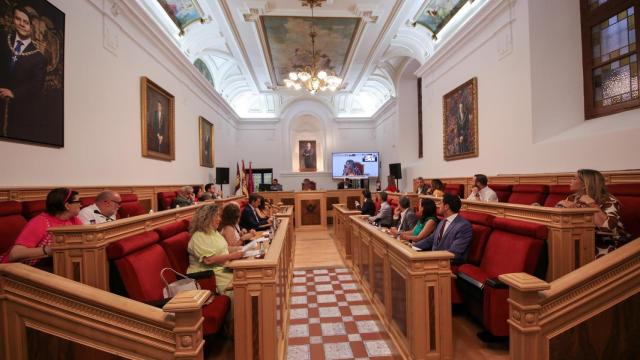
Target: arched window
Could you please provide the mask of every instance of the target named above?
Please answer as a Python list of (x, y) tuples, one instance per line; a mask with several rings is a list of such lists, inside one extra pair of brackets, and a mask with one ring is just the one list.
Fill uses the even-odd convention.
[(194, 65), (197, 69), (214, 88), (214, 83), (213, 78), (206, 64), (200, 59), (196, 59), (194, 63)]

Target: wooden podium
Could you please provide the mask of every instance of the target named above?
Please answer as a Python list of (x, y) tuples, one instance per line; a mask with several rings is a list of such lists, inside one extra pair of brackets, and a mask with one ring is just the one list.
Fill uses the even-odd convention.
[(327, 213), (326, 202), (327, 196), (326, 191), (304, 191), (300, 192), (295, 192), (295, 210), (296, 230), (327, 230)]

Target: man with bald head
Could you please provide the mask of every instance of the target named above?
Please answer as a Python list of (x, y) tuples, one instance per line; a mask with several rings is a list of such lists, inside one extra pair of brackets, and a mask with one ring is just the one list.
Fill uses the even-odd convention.
[(98, 194), (95, 203), (82, 209), (78, 215), (83, 224), (98, 224), (117, 220), (116, 219), (116, 215), (121, 203), (121, 197), (116, 191), (107, 190)]

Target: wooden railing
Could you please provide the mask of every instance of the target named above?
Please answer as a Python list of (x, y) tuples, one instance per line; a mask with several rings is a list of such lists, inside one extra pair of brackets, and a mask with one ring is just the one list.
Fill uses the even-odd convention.
[[(157, 196), (158, 192), (169, 192), (178, 190), (182, 185), (128, 185), (106, 186), (100, 185), (98, 186), (66, 186), (80, 193), (78, 197), (94, 197), (104, 190), (112, 190), (122, 194), (136, 194), (140, 203), (147, 211), (151, 210), (158, 211)], [(12, 200), (17, 201), (46, 200), (47, 194), (56, 186), (51, 187), (14, 187), (0, 188), (0, 201)]]
[(228, 267), (233, 269), (234, 303), (234, 323), (235, 331), (234, 338), (236, 359), (260, 359), (264, 360), (281, 359), (286, 356), (288, 323), (291, 265), (290, 245), (291, 235), (289, 223), (291, 219), (286, 217), (278, 218), (280, 224), (268, 249), (263, 259), (253, 259), (239, 260), (229, 263)]
[(203, 359), (202, 318), (201, 308), (211, 293), (207, 290), (181, 292), (161, 309), (128, 299), (91, 287), (21, 264), (2, 264), (0, 268), (0, 352), (0, 358), (9, 360), (47, 358), (102, 359), (106, 358), (165, 359)]
[(640, 238), (599, 259), (550, 283), (541, 280), (524, 273), (500, 275), (499, 279), (510, 286), (509, 295), (510, 353), (513, 360), (580, 359), (628, 359), (637, 358), (640, 353), (637, 337), (640, 331)]
[[(546, 279), (551, 281), (576, 269), (591, 262), (595, 259), (595, 228), (593, 224), (593, 215), (596, 209), (588, 208), (554, 208), (524, 205), (504, 203), (462, 200), (462, 210), (486, 213), (499, 217), (533, 222), (547, 225), (549, 232), (547, 241), (548, 249), (548, 265)], [(432, 199), (439, 205), (442, 199), (423, 195)]]
[(351, 227), (351, 215), (358, 215), (362, 212), (358, 210), (349, 210), (345, 204), (334, 204), (333, 207), (333, 234), (336, 241), (337, 249), (347, 264), (350, 265), (352, 262)]
[(351, 216), (351, 228), (352, 270), (369, 298), (403, 357), (415, 359), (449, 359), (453, 358), (451, 299), (451, 276), (450, 261), (454, 254), (445, 251), (417, 252), (367, 223), (362, 216)]
[[(139, 234), (182, 219), (191, 219), (197, 208), (207, 203), (200, 204), (122, 219), (112, 222), (94, 225), (71, 226), (52, 228), (48, 230), (54, 235), (54, 241), (52, 245), (52, 254), (55, 274), (107, 291), (109, 290), (109, 266), (106, 251), (107, 246), (111, 243), (135, 234)], [(217, 204), (223, 205), (231, 201), (242, 199), (242, 196), (215, 200)]]
[[(563, 173), (549, 173), (527, 174), (504, 174), (493, 176), (489, 176), (489, 185), (494, 184), (505, 184), (509, 185), (524, 184), (537, 184), (552, 185), (561, 184), (568, 185), (576, 172), (565, 172)], [(603, 171), (602, 174), (604, 175), (606, 184), (640, 183), (640, 170), (629, 170), (627, 171)], [(469, 177), (439, 178), (445, 183), (450, 184), (463, 184), (465, 187), (465, 198), (469, 195), (471, 187), (473, 186), (473, 176)], [(413, 191), (415, 192), (418, 186), (417, 179), (413, 179)], [(426, 178), (429, 183), (432, 178)]]

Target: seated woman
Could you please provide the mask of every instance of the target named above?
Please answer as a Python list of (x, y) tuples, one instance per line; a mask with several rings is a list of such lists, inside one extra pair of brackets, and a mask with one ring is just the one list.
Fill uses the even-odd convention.
[[(436, 212), (437, 208), (435, 203), (432, 199), (422, 198), (420, 204), (421, 216), (413, 229), (409, 231), (400, 232), (398, 237), (402, 240), (405, 240), (413, 242), (423, 239), (430, 235), (435, 229), (438, 223), (438, 220), (436, 216)], [(395, 235), (399, 234), (392, 229), (391, 234), (395, 236)]]
[(215, 277), (218, 292), (226, 295), (233, 299), (233, 292), (230, 286), (233, 278), (233, 271), (223, 266), (228, 261), (242, 258), (242, 251), (230, 253), (227, 242), (223, 236), (217, 230), (221, 222), (221, 212), (219, 206), (215, 204), (211, 204), (200, 207), (193, 216), (189, 230), (191, 238), (188, 244), (189, 262), (187, 273), (194, 273), (209, 270), (213, 270)]
[(604, 177), (599, 171), (587, 169), (581, 169), (575, 174), (570, 183), (570, 189), (574, 193), (558, 203), (555, 207), (572, 208), (594, 208), (598, 209), (593, 218), (596, 231), (596, 257), (600, 257), (610, 252), (623, 245), (630, 240), (630, 235), (625, 229), (620, 220), (620, 205), (617, 199), (609, 193), (606, 187)]
[(376, 209), (375, 206), (374, 202), (373, 202), (371, 193), (368, 189), (364, 189), (366, 190), (363, 190), (364, 201), (360, 208), (362, 216), (363, 215), (375, 216)]
[(222, 213), (222, 217), (220, 225), (220, 232), (227, 242), (229, 247), (235, 247), (242, 246), (244, 241), (252, 239), (257, 232), (253, 229), (248, 232), (241, 230), (239, 225), (240, 215), (240, 207), (235, 202), (231, 202), (224, 206)]
[(271, 217), (271, 209), (270, 205), (266, 202), (264, 197), (260, 196), (260, 201), (256, 210), (256, 213), (259, 219), (269, 221)]
[(436, 197), (441, 198), (444, 196), (444, 186), (443, 182), (439, 179), (432, 179), (431, 182), (431, 187), (428, 192), (428, 195), (431, 195)]
[(47, 230), (51, 227), (56, 227), (72, 225), (82, 225), (81, 220), (77, 217), (81, 208), (81, 203), (78, 197), (78, 192), (65, 188), (56, 188), (49, 192), (46, 199), (46, 207), (45, 211), (31, 219), (25, 226), (12, 247), (5, 253), (0, 255), (0, 263), (15, 262), (22, 261), (27, 264), (41, 268), (48, 271), (52, 271), (51, 250), (50, 244), (53, 242), (53, 236)]
[(194, 185), (196, 186), (193, 186), (193, 198), (192, 198), (194, 202), (198, 202), (204, 193), (202, 186), (198, 185)]

